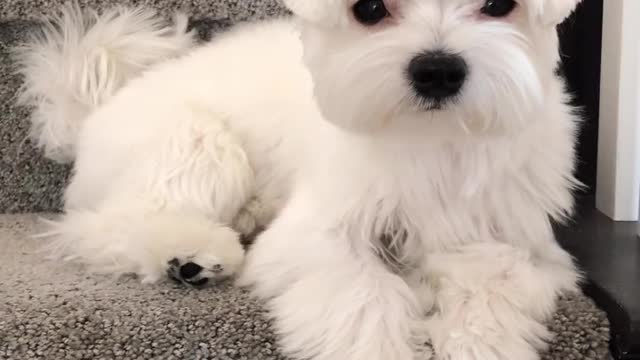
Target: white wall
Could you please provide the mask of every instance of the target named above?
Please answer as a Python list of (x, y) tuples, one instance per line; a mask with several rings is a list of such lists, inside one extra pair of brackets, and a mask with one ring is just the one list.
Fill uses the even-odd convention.
[(620, 221), (638, 221), (640, 201), (640, 0), (604, 0), (602, 69), (599, 137), (598, 171), (596, 195), (596, 205), (598, 209), (613, 219)]

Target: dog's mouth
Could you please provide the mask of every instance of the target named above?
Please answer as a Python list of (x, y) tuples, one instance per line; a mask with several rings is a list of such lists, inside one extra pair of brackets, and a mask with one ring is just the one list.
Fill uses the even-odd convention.
[(445, 110), (451, 106), (452, 104), (456, 102), (455, 99), (438, 99), (422, 100), (422, 99), (417, 103), (419, 111), (423, 111), (427, 112), (430, 111), (441, 111)]
[(445, 102), (439, 101), (438, 102), (434, 102), (427, 105), (424, 108), (425, 111), (434, 111), (443, 110), (446, 106)]

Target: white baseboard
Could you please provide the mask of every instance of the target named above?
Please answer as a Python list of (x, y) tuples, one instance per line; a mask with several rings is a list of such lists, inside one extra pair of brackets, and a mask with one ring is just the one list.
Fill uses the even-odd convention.
[(604, 2), (602, 64), (600, 104), (598, 169), (596, 195), (596, 205), (599, 210), (616, 221), (637, 221), (639, 216), (640, 200), (640, 37), (640, 0), (611, 0)]

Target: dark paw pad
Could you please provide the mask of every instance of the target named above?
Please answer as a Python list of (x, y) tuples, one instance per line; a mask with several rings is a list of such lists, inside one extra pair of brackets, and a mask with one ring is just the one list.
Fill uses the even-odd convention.
[(199, 276), (203, 269), (203, 267), (195, 263), (191, 262), (182, 263), (179, 259), (175, 258), (168, 262), (168, 266), (167, 273), (169, 277), (177, 282), (193, 286), (203, 286), (208, 282), (209, 278)]
[(202, 266), (189, 260), (182, 261), (178, 258), (174, 258), (168, 262), (168, 266), (167, 273), (170, 278), (180, 283), (196, 287), (201, 287), (207, 284), (211, 278), (224, 271), (224, 267), (220, 264), (216, 264), (211, 267), (211, 269), (206, 269)]
[(189, 279), (194, 277), (200, 273), (203, 269), (201, 266), (192, 262), (189, 262), (185, 264), (179, 267), (179, 273), (182, 279)]

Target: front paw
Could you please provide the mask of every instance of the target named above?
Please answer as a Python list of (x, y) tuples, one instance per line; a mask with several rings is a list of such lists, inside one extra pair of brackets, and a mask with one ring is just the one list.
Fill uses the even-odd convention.
[(180, 255), (171, 256), (166, 263), (165, 268), (168, 277), (178, 282), (189, 286), (200, 287), (225, 280), (235, 275), (240, 268), (244, 260), (244, 251), (236, 233), (229, 232), (226, 237), (220, 236), (209, 242), (207, 247), (192, 252), (180, 251)]
[(168, 263), (167, 274), (171, 279), (184, 284), (195, 287), (201, 287), (206, 285), (211, 279), (216, 280), (220, 280), (224, 279), (224, 264), (216, 263), (206, 268), (195, 262), (185, 259), (173, 258)]
[(485, 328), (481, 330), (477, 329), (453, 328), (442, 327), (433, 331), (434, 335), (434, 360), (539, 360), (540, 356), (533, 346), (523, 339), (503, 331), (505, 329), (495, 329)]
[(423, 342), (421, 341), (415, 345), (414, 348), (414, 360), (433, 360), (434, 358), (434, 354), (432, 346), (429, 341), (425, 341)]
[(513, 307), (499, 297), (477, 294), (473, 297), (463, 296), (458, 296), (445, 299), (448, 306), (441, 307), (432, 313), (426, 323), (426, 328), (432, 342), (436, 360), (540, 360), (538, 349), (544, 348), (549, 337), (549, 333), (544, 325), (517, 311), (513, 311)]

